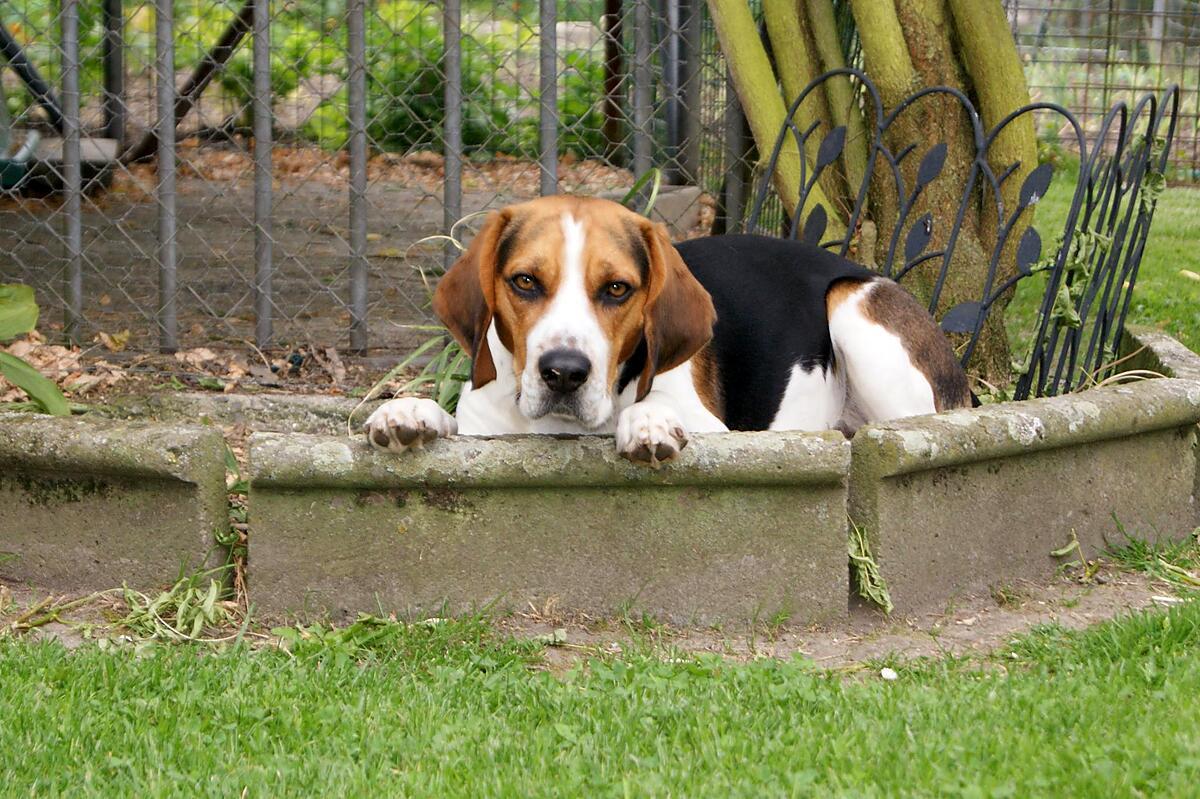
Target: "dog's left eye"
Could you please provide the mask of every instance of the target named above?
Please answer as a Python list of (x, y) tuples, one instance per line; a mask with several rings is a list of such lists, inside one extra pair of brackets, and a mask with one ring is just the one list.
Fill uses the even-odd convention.
[(510, 278), (510, 284), (521, 293), (527, 295), (536, 294), (539, 288), (539, 285), (536, 279), (530, 275), (525, 273), (519, 273)]
[(604, 290), (605, 296), (612, 299), (621, 299), (628, 295), (631, 290), (630, 284), (620, 281), (614, 281), (606, 284)]

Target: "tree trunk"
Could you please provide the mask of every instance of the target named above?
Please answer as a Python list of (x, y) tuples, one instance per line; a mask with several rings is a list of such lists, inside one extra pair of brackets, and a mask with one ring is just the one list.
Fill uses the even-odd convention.
[[(869, 135), (858, 107), (851, 79), (847, 76), (828, 79), (824, 85), (833, 125), (847, 127), (846, 142), (842, 157), (846, 185), (851, 197), (859, 189), (866, 171), (867, 154), (870, 143)], [(827, 0), (804, 0), (805, 18), (820, 61), (820, 71), (826, 72), (847, 67), (838, 37), (833, 7)]]
[[(708, 0), (712, 18), (740, 100), (760, 156), (765, 162), (786, 119), (786, 109), (773, 71), (746, 0)], [(787, 213), (794, 216), (800, 193), (800, 153), (793, 137), (786, 137), (772, 180)], [(802, 214), (806, 216), (817, 205), (824, 206), (831, 219), (831, 228), (837, 228), (838, 215), (819, 184), (810, 194)]]
[[(784, 104), (788, 108), (797, 99), (813, 77), (820, 73), (814, 50), (802, 25), (795, 0), (763, 0), (763, 14), (774, 57), (776, 71), (782, 84)], [(801, 133), (816, 125), (819, 134), (808, 137), (805, 142), (805, 156), (809, 164), (815, 164), (821, 139), (819, 132), (833, 127), (824, 88), (819, 85), (796, 110), (794, 121)], [(827, 170), (823, 174), (820, 182), (827, 196), (834, 197), (845, 193), (845, 185), (840, 185), (836, 175)]]
[[(848, 0), (861, 45), (864, 68), (879, 91), (887, 114), (918, 89), (941, 84), (970, 96), (981, 116), (985, 132), (1029, 100), (1020, 60), (1000, 0)], [(975, 196), (962, 201), (976, 163), (977, 148), (973, 129), (962, 105), (951, 95), (928, 96), (901, 113), (889, 128), (887, 145), (894, 154), (915, 143), (916, 149), (902, 161), (901, 173), (910, 191), (921, 158), (937, 143), (945, 142), (948, 151), (941, 175), (926, 187), (896, 240), (896, 268), (902, 265), (905, 234), (923, 213), (930, 212), (936, 224), (930, 250), (946, 244), (961, 205), (965, 208), (948, 277), (938, 304), (941, 312), (963, 301), (980, 300), (988, 265), (998, 238), (998, 208), (977, 179)], [(744, 108), (760, 153), (768, 153), (783, 123), (784, 103), (821, 72), (842, 66), (845, 61), (837, 33), (832, 0), (764, 0), (764, 14), (779, 72), (777, 80), (761, 44), (746, 0), (708, 0)], [(864, 111), (848, 79), (829, 80), (798, 110), (796, 123), (803, 129), (817, 121), (825, 128), (844, 124), (848, 137), (840, 160), (845, 181), (823, 181), (819, 200), (831, 218), (844, 224), (863, 175), (871, 167), (872, 183), (866, 222), (859, 241), (859, 260), (883, 263), (892, 247), (900, 209), (891, 169), (884, 163), (868, 164), (868, 137), (875, 120), (862, 118)], [(989, 167), (998, 174), (1018, 164), (1002, 187), (1003, 210), (1012, 214), (1023, 179), (1036, 164), (1036, 142), (1031, 118), (1025, 115), (1007, 128), (988, 149)], [(1011, 371), (1001, 303), (995, 308), (975, 350), (972, 369), (990, 382), (1009, 383)], [(797, 188), (800, 154), (794, 146), (784, 152), (788, 162), (774, 179), (783, 199)], [(919, 267), (905, 285), (928, 301), (937, 276), (938, 259)], [(1009, 236), (996, 278), (997, 283), (1013, 273), (1015, 246), (1022, 231), (1016, 230)], [(870, 231), (875, 235), (874, 253), (862, 252)], [(823, 134), (819, 131), (812, 136), (814, 148)], [(804, 153), (811, 165), (815, 150)]]

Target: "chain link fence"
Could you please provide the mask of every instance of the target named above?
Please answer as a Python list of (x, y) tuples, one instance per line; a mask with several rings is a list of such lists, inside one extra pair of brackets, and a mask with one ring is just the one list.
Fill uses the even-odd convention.
[[(1032, 100), (1059, 104), (1074, 113), (1090, 135), (1101, 127), (1104, 117), (1118, 100), (1128, 101), (1147, 92), (1158, 92), (1173, 83), (1181, 87), (1181, 104), (1172, 151), (1169, 155), (1170, 180), (1200, 181), (1200, 4), (1193, 0), (1004, 0), (1025, 66)], [(1045, 113), (1038, 133), (1040, 140), (1049, 148), (1069, 146), (1073, 133), (1056, 125), (1057, 114)]]
[[(0, 79), (7, 116), (0, 115), (0, 282), (31, 283), (44, 310), (43, 327), (87, 343), (99, 334), (119, 335), (132, 351), (175, 350), (201, 346), (330, 347), (394, 357), (430, 335), (429, 289), (456, 251), (442, 236), (469, 237), (479, 211), (555, 191), (623, 196), (646, 174), (656, 169), (665, 183), (655, 209), (679, 237), (739, 229), (755, 183), (753, 144), (732, 91), (704, 0), (516, 0), (503, 4), (454, 0), (6, 0), (0, 4)], [(1036, 96), (1061, 103), (1093, 126), (1119, 94), (1176, 80), (1188, 88), (1173, 160), (1181, 174), (1197, 172), (1197, 6), (1185, 0), (1006, 1)]]
[[(10, 0), (0, 6), (5, 61), (0, 73), (8, 114), (4, 189), (0, 197), (0, 281), (34, 284), (49, 326), (81, 341), (128, 330), (130, 349), (153, 350), (252, 343), (261, 348), (305, 344), (390, 353), (407, 350), (429, 334), (428, 290), (456, 250), (437, 234), (468, 238), (479, 211), (554, 191), (624, 196), (642, 174), (658, 169), (665, 183), (657, 206), (678, 237), (711, 230), (716, 197), (729, 178), (744, 179), (746, 166), (730, 171), (726, 78), (702, 1), (586, 0), (492, 3), (406, 0), (118, 0)], [(747, 157), (740, 115), (733, 114), (739, 142), (734, 161)]]

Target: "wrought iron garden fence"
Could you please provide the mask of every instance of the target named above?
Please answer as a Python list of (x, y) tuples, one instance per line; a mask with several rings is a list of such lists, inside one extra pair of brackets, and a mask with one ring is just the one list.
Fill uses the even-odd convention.
[[(886, 113), (878, 90), (864, 72), (848, 67), (819, 76), (795, 99), (763, 169), (746, 225), (749, 232), (762, 232), (763, 210), (774, 192), (769, 177), (775, 172), (786, 143), (794, 142), (798, 153), (817, 152), (813, 165), (801, 157), (797, 211), (781, 232), (874, 265), (882, 274), (910, 285), (923, 270), (926, 283), (913, 287), (946, 332), (962, 337), (957, 346), (964, 367), (971, 361), (994, 308), (1011, 300), (1018, 283), (1039, 274), (1041, 298), (1029, 339), (1017, 342), (1015, 399), (1064, 393), (1099, 382), (1114, 372), (1122, 334), (1157, 200), (1166, 184), (1166, 172), (1179, 117), (1179, 87), (1114, 105), (1091, 136), (1073, 113), (1055, 103), (1033, 103), (1015, 110), (988, 130), (970, 98), (953, 87), (930, 87), (912, 94)], [(810, 202), (826, 171), (834, 169), (847, 143), (847, 126), (799, 128), (796, 113), (812, 92), (830, 81), (850, 79), (867, 112), (866, 172), (848, 189), (854, 203), (832, 233), (826, 206)], [(1068, 144), (1081, 157), (1076, 170), (1065, 165), (1057, 178), (1073, 185), (1062, 227), (1046, 252), (1033, 212), (1045, 196), (1056, 173), (1054, 163), (996, 162), (995, 144), (1011, 126), (1032, 115), (1052, 115), (1073, 134)], [(896, 137), (897, 120), (938, 99), (950, 101), (936, 109), (940, 119), (958, 113), (969, 125), (968, 172), (943, 175), (949, 147), (945, 140), (910, 141)], [(985, 216), (987, 236), (974, 260), (960, 245), (966, 219)], [(953, 271), (974, 268), (978, 278), (967, 283), (967, 295), (950, 304), (944, 294)], [(926, 211), (920, 200), (940, 180), (949, 182), (957, 202)], [(1005, 190), (1022, 174), (1019, 191)]]

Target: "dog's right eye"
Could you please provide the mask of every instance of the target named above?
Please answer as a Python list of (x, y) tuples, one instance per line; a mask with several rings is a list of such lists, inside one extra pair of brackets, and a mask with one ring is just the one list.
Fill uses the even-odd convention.
[(520, 293), (526, 295), (534, 295), (539, 292), (540, 286), (535, 277), (525, 273), (518, 273), (510, 278), (510, 284)]

